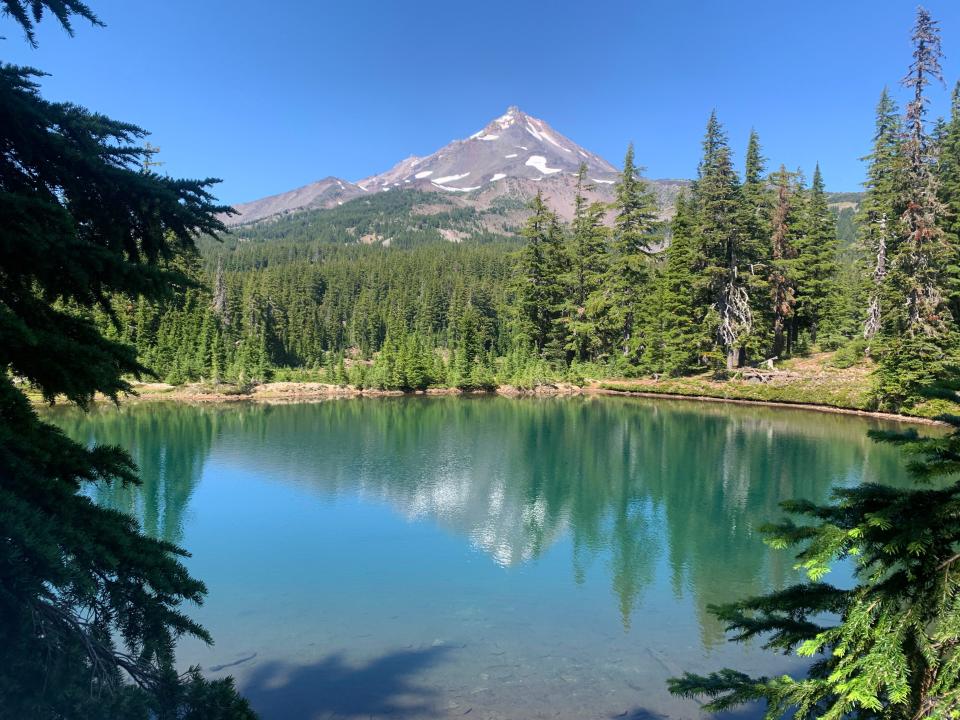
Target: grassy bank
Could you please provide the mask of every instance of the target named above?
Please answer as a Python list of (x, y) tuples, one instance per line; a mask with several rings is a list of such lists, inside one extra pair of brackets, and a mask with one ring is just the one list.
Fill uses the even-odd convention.
[[(604, 379), (597, 382), (597, 387), (608, 392), (683, 396), (844, 409), (865, 412), (878, 412), (878, 407), (872, 392), (871, 363), (865, 362), (846, 368), (839, 368), (832, 365), (833, 354), (820, 353), (813, 356), (786, 361), (772, 371), (754, 371), (736, 372), (724, 379), (718, 379), (712, 372), (681, 378)], [(932, 419), (944, 414), (960, 414), (960, 403), (938, 397), (908, 408), (903, 408), (896, 414), (917, 418)]]
[[(865, 362), (846, 368), (834, 367), (832, 354), (822, 353), (784, 362), (774, 370), (749, 370), (733, 373), (724, 380), (709, 372), (681, 378), (586, 378), (576, 384), (560, 379), (553, 381), (545, 377), (528, 386), (501, 385), (491, 392), (509, 396), (536, 395), (620, 394), (655, 395), (804, 406), (816, 409), (837, 409), (876, 414), (878, 408), (871, 392), (871, 365)], [(135, 383), (135, 394), (127, 399), (134, 401), (164, 400), (194, 403), (244, 401), (271, 402), (297, 402), (344, 397), (380, 397), (404, 395), (402, 391), (365, 388), (314, 381), (291, 381), (287, 380), (251, 385), (197, 383), (174, 386), (164, 383)], [(933, 419), (944, 414), (960, 414), (960, 402), (939, 398), (900, 411), (899, 415), (912, 418)], [(428, 395), (465, 394), (454, 388), (436, 387), (417, 393)], [(43, 402), (39, 395), (31, 395), (35, 403)]]

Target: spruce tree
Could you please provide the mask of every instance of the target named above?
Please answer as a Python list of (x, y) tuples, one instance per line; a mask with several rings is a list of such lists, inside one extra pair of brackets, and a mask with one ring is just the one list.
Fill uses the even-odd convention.
[(536, 349), (539, 354), (558, 360), (563, 354), (564, 339), (561, 318), (566, 291), (563, 282), (566, 266), (562, 228), (556, 215), (548, 209), (543, 199), (542, 193), (538, 192), (530, 206), (532, 213), (521, 233), (526, 240), (526, 244), (520, 255), (516, 289), (517, 309), (516, 333)]
[(798, 255), (796, 263), (797, 320), (810, 334), (810, 340), (815, 343), (822, 334), (832, 336), (836, 344), (840, 321), (840, 304), (838, 280), (836, 221), (828, 205), (820, 167), (817, 163), (807, 198), (796, 245)]
[(224, 345), (223, 335), (219, 330), (215, 330), (213, 337), (211, 351), (210, 374), (211, 380), (216, 384), (224, 380), (227, 366), (226, 351)]
[(640, 319), (643, 303), (651, 282), (650, 254), (653, 248), (657, 226), (657, 202), (645, 181), (641, 178), (634, 160), (634, 150), (632, 142), (627, 150), (613, 205), (615, 215), (613, 231), (612, 256), (603, 292), (606, 305), (600, 310), (609, 340), (623, 358), (635, 361), (644, 351), (644, 341)]
[(589, 203), (585, 195), (586, 191), (592, 189), (586, 182), (587, 165), (582, 162), (579, 168), (568, 254), (570, 263), (567, 281), (568, 291), (564, 315), (567, 328), (567, 348), (577, 360), (583, 361), (594, 358), (600, 349), (597, 336), (597, 321), (588, 305), (590, 298), (602, 289), (609, 261), (606, 243), (608, 232), (604, 224), (605, 206), (599, 202)]
[(753, 330), (753, 315), (748, 287), (749, 259), (746, 255), (742, 223), (742, 199), (739, 180), (733, 166), (725, 133), (713, 112), (709, 119), (703, 146), (704, 154), (698, 169), (698, 176), (694, 185), (693, 198), (697, 221), (695, 232), (699, 245), (700, 265), (698, 272), (704, 282), (710, 309), (706, 319), (728, 369), (739, 367), (745, 362), (745, 345)]
[(794, 219), (795, 221), (794, 198), (796, 191), (793, 177), (782, 164), (779, 171), (771, 176), (777, 194), (772, 223), (770, 274), (768, 278), (771, 303), (772, 337), (771, 356), (782, 359), (785, 353), (789, 353), (791, 336), (789, 324), (793, 317), (796, 305), (794, 267), (793, 261), (796, 256)]
[[(918, 484), (902, 489), (874, 483), (835, 489), (832, 503), (820, 505), (800, 500), (782, 503), (785, 510), (802, 521), (787, 520), (761, 528), (774, 549), (798, 548), (797, 562), (809, 579), (779, 591), (712, 609), (737, 642), (763, 637), (764, 648), (811, 659), (806, 676), (752, 677), (729, 668), (707, 675), (688, 674), (670, 681), (671, 693), (707, 698), (707, 711), (723, 711), (751, 701), (766, 701), (765, 718), (895, 720), (956, 717), (960, 711), (960, 513), (960, 483), (956, 480), (960, 459), (960, 422), (953, 418), (953, 433), (945, 437), (920, 439), (914, 430), (903, 434), (873, 432), (874, 439), (901, 444), (920, 458), (908, 466)], [(855, 581), (852, 587), (832, 585), (823, 581), (835, 563), (842, 561), (854, 563)]]
[(943, 210), (942, 225), (951, 251), (947, 260), (949, 264), (946, 269), (951, 315), (955, 318), (960, 317), (960, 81), (952, 91), (950, 116), (938, 146), (938, 158), (939, 192)]
[(698, 265), (698, 257), (694, 230), (696, 224), (690, 199), (686, 194), (681, 194), (676, 200), (676, 212), (671, 224), (670, 243), (666, 251), (665, 263), (659, 278), (663, 294), (662, 306), (664, 319), (663, 342), (663, 370), (671, 375), (682, 375), (697, 366), (704, 341), (700, 295), (702, 290), (698, 287), (695, 272)]
[(650, 277), (639, 317), (644, 339), (642, 352), (638, 359), (639, 365), (646, 372), (658, 375), (667, 371), (666, 345), (667, 337), (668, 319), (666, 315), (668, 297), (663, 278), (665, 267), (665, 255), (661, 253), (650, 257)]
[[(195, 236), (224, 230), (216, 215), (229, 209), (216, 205), (208, 190), (213, 181), (175, 180), (142, 170), (152, 151), (143, 147), (145, 132), (71, 104), (47, 102), (39, 96), (36, 70), (0, 65), (0, 224), (4, 232), (0, 261), (0, 374), (0, 634), (0, 695), (3, 715), (19, 718), (250, 718), (253, 714), (228, 681), (205, 682), (195, 670), (181, 677), (174, 664), (174, 642), (184, 634), (210, 641), (209, 634), (186, 614), (183, 605), (202, 601), (206, 588), (183, 567), (184, 549), (145, 535), (132, 517), (97, 506), (88, 490), (95, 483), (137, 484), (138, 478), (131, 458), (116, 447), (83, 447), (39, 419), (14, 378), (29, 382), (49, 402), (61, 396), (86, 408), (98, 391), (112, 398), (131, 389), (124, 376), (145, 373), (131, 346), (103, 337), (88, 316), (92, 307), (111, 314), (111, 297), (162, 299), (185, 280), (171, 263), (178, 254), (193, 252)], [(74, 1), (2, 0), (0, 14), (13, 18), (34, 43), (34, 25), (50, 12), (69, 31), (72, 16), (99, 22), (85, 4)]]
[(862, 336), (870, 342), (882, 328), (889, 309), (889, 296), (887, 290), (888, 253), (893, 241), (896, 219), (899, 214), (900, 188), (902, 180), (901, 143), (901, 123), (897, 106), (885, 87), (877, 106), (872, 152), (863, 159), (868, 161), (867, 179), (864, 184), (865, 192), (858, 214), (857, 223), (860, 244), (864, 259), (864, 277), (868, 279), (864, 293), (867, 307)]
[(957, 342), (956, 328), (949, 307), (949, 281), (946, 272), (952, 261), (948, 237), (940, 226), (944, 215), (931, 139), (926, 126), (927, 103), (926, 88), (934, 80), (942, 80), (940, 65), (941, 51), (938, 25), (924, 8), (919, 8), (913, 32), (914, 60), (902, 84), (914, 92), (906, 110), (902, 143), (903, 171), (900, 205), (903, 209), (896, 227), (895, 243), (888, 248), (889, 270), (885, 279), (893, 301), (882, 325), (884, 346), (877, 373), (877, 394), (884, 405), (895, 408), (913, 402), (954, 364)]
[(752, 332), (744, 339), (743, 347), (746, 355), (757, 356), (767, 352), (770, 344), (769, 329), (772, 324), (769, 305), (767, 301), (768, 281), (767, 264), (772, 254), (771, 241), (771, 219), (774, 200), (765, 174), (765, 159), (762, 154), (758, 133), (751, 129), (745, 155), (744, 178), (741, 189), (740, 244), (741, 266), (744, 272), (742, 276), (750, 301), (750, 311), (753, 318)]

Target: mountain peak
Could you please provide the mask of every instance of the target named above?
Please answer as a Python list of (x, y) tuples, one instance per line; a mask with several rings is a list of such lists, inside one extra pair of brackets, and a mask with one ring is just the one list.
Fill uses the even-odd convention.
[(491, 122), (490, 125), (496, 125), (502, 129), (509, 127), (517, 122), (522, 122), (530, 116), (525, 113), (516, 105), (512, 105), (507, 108), (505, 113)]
[(515, 105), (511, 105), (506, 112), (490, 121), (484, 128), (464, 139), (455, 140), (426, 157), (410, 155), (385, 172), (351, 183), (335, 178), (329, 178), (285, 194), (237, 206), (242, 213), (231, 222), (249, 222), (256, 219), (294, 210), (333, 206), (370, 192), (400, 191), (410, 189), (451, 194), (471, 203), (487, 204), (504, 195), (524, 200), (543, 190), (552, 208), (563, 214), (569, 213), (580, 164), (586, 163), (589, 181), (599, 199), (609, 199), (619, 171), (603, 158), (586, 150), (554, 129), (545, 121), (528, 114)]
[(384, 191), (411, 187), (453, 193), (470, 193), (513, 182), (536, 183), (548, 179), (554, 183), (561, 178), (575, 176), (581, 162), (586, 163), (591, 180), (599, 185), (613, 185), (618, 170), (604, 159), (587, 151), (554, 129), (544, 121), (524, 112), (514, 105), (464, 140), (456, 140), (430, 155), (401, 162), (386, 172), (357, 182), (363, 189)]
[(512, 127), (528, 128), (529, 132), (536, 137), (536, 132), (542, 128), (550, 128), (544, 121), (526, 113), (514, 104), (507, 108), (505, 113), (491, 121), (481, 130), (470, 136), (467, 140), (480, 139), (495, 139), (484, 137), (498, 132), (507, 130)]

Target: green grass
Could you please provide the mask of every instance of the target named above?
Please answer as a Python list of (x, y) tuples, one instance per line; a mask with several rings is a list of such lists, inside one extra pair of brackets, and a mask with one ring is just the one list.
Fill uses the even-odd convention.
[(717, 383), (694, 378), (683, 378), (642, 384), (609, 382), (599, 383), (602, 389), (620, 392), (646, 392), (688, 396), (700, 396), (716, 398), (799, 404), (821, 405), (856, 410), (873, 410), (869, 394), (869, 388), (846, 384), (828, 385), (811, 381), (799, 381), (787, 384), (749, 383), (733, 380)]
[[(869, 374), (850, 376), (802, 377), (765, 383), (752, 383), (739, 380), (715, 381), (705, 376), (639, 382), (603, 381), (598, 384), (601, 389), (617, 392), (640, 392), (693, 397), (697, 396), (722, 399), (820, 406), (871, 412), (878, 410), (871, 391)], [(933, 419), (946, 414), (960, 414), (960, 403), (942, 398), (932, 398), (912, 407), (900, 409), (899, 414), (906, 416)]]

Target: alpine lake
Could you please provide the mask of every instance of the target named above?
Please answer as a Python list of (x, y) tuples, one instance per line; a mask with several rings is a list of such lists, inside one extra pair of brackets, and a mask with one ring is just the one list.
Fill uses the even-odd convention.
[[(804, 672), (802, 659), (726, 642), (722, 626), (706, 608), (800, 580), (791, 553), (767, 548), (757, 528), (783, 516), (778, 504), (790, 497), (826, 501), (833, 487), (869, 481), (907, 483), (901, 450), (869, 440), (867, 430), (898, 426), (872, 419), (781, 408), (633, 398), (520, 398), (465, 396), (357, 398), (279, 405), (240, 403), (210, 406), (148, 402), (98, 407), (88, 414), (62, 406), (41, 413), (79, 442), (119, 445), (141, 466), (142, 486), (99, 485), (88, 490), (95, 502), (136, 515), (145, 532), (189, 549), (186, 565), (210, 590), (205, 604), (187, 610), (213, 634), (215, 646), (185, 637), (177, 654), (183, 668), (198, 664), (209, 677), (232, 676), (264, 720), (308, 720), (334, 718), (697, 718), (704, 715), (697, 702), (670, 697), (664, 681), (685, 671), (705, 672), (726, 667), (763, 675)], [(849, 568), (840, 567), (827, 580), (850, 582)], [(757, 717), (761, 710), (748, 708), (737, 716)]]

